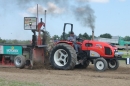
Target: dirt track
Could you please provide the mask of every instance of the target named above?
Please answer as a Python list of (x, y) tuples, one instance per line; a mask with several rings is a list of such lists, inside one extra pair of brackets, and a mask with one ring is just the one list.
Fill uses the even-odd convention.
[(93, 65), (90, 65), (87, 69), (83, 69), (65, 70), (56, 70), (50, 69), (52, 70), (44, 69), (37, 69), (33, 70), (25, 69), (19, 69), (12, 67), (11, 68), (5, 67), (0, 67), (0, 78), (3, 78), (7, 80), (25, 81), (28, 82), (38, 82), (45, 85), (46, 86), (130, 86), (130, 65), (125, 65), (125, 63), (121, 63), (121, 64), (117, 71), (107, 70), (104, 72), (99, 72), (95, 71)]

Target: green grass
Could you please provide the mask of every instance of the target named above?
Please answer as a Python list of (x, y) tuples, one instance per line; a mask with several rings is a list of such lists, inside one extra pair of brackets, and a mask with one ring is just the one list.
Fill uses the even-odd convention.
[(0, 79), (0, 86), (45, 86), (38, 83), (30, 83), (32, 82), (28, 83), (30, 82), (25, 82), (15, 81), (11, 81), (3, 79)]
[(130, 51), (129, 49), (128, 54), (126, 50), (117, 50), (120, 52), (124, 53), (122, 57), (124, 58), (128, 58), (129, 57), (130, 59)]
[(128, 55), (124, 55), (121, 57), (126, 58), (130, 58), (130, 56)]

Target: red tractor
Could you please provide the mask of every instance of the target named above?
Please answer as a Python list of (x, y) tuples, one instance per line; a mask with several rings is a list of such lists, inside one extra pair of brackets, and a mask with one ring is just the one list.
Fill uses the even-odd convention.
[(80, 37), (77, 41), (77, 44), (80, 45), (79, 52), (77, 55), (76, 52), (74, 48), (73, 42), (69, 41), (65, 39), (65, 28), (67, 24), (71, 25), (71, 31), (73, 31), (73, 24), (67, 23), (64, 24), (63, 33), (63, 40), (60, 41), (56, 43), (56, 44), (53, 48), (50, 54), (50, 59), (49, 57), (51, 65), (51, 66), (56, 69), (65, 70), (73, 69), (76, 66), (78, 66), (86, 68), (89, 64), (90, 62), (95, 65), (94, 66), (97, 71), (104, 71), (108, 68), (114, 70), (115, 70), (119, 67), (119, 63), (118, 60), (127, 60), (120, 57), (119, 59), (118, 55), (118, 52), (115, 52), (113, 48), (110, 44), (103, 42), (96, 41), (92, 40), (82, 40), (82, 42), (78, 41), (80, 40)]

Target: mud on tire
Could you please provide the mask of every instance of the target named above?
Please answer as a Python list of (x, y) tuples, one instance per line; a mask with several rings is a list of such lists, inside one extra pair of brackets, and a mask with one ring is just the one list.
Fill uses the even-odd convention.
[(61, 44), (58, 44), (53, 48), (51, 52), (50, 56), (49, 60), (50, 58), (50, 63), (53, 68), (57, 69), (66, 70), (73, 69), (75, 67), (77, 59), (77, 55), (73, 47), (69, 45), (64, 43), (59, 43)]

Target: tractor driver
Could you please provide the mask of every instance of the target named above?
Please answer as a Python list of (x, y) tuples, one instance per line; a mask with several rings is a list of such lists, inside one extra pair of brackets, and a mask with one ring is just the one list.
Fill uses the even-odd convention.
[(75, 34), (74, 36), (74, 32), (70, 32), (70, 37), (69, 35), (68, 40), (73, 42), (74, 47), (76, 51), (77, 54), (78, 52), (78, 48), (80, 48), (80, 47), (76, 42), (76, 41), (78, 38)]

